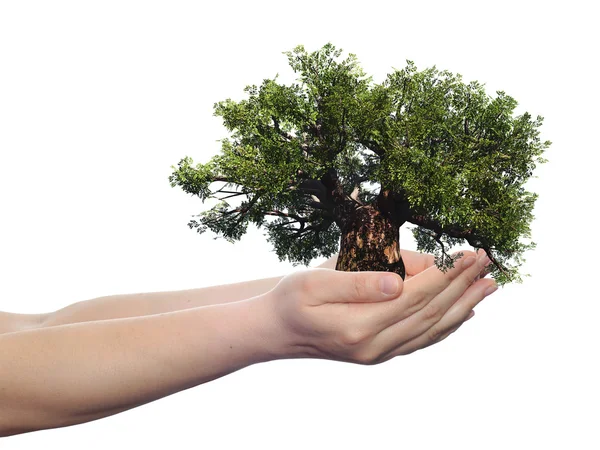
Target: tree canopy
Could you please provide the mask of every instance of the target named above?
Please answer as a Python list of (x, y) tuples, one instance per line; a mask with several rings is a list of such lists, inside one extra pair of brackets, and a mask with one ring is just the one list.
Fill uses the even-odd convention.
[[(502, 91), (491, 97), (479, 82), (464, 83), (460, 75), (432, 67), (419, 72), (413, 62), (391, 72), (383, 82), (376, 83), (362, 71), (354, 54), (341, 59), (342, 51), (329, 44), (310, 54), (301, 45), (285, 54), (298, 80), (291, 85), (279, 84), (276, 77), (245, 88), (246, 98), (240, 101), (227, 100), (214, 104), (214, 113), (221, 118), (230, 135), (222, 141), (222, 152), (204, 164), (194, 164), (190, 157), (183, 158), (174, 169), (169, 182), (202, 199), (217, 198), (219, 203), (188, 224), (201, 233), (209, 229), (230, 241), (239, 240), (250, 222), (265, 228), (279, 258), (308, 265), (313, 258), (337, 253), (349, 210), (377, 203), (383, 192), (391, 196), (396, 226), (406, 222), (414, 224), (413, 232), (419, 250), (434, 253), (441, 270), (451, 267), (454, 259), (447, 252), (452, 246), (466, 243), (486, 250), (493, 261), (492, 273), (499, 284), (520, 280), (519, 270), (524, 252), (536, 245), (530, 241), (530, 226), (536, 194), (526, 191), (524, 186), (550, 143), (541, 141), (539, 131), (543, 118), (525, 113), (516, 116), (517, 101)], [(227, 199), (243, 197), (240, 205), (232, 207)], [(226, 183), (213, 191), (214, 182)]]

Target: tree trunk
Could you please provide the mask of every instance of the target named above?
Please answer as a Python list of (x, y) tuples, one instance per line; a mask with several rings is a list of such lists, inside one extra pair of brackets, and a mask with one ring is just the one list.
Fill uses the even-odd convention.
[(355, 209), (350, 216), (345, 218), (343, 227), (339, 254), (335, 270), (348, 271), (382, 271), (395, 272), (405, 279), (405, 267), (400, 253), (399, 240), (399, 224), (388, 215), (383, 213), (374, 205), (367, 205)]

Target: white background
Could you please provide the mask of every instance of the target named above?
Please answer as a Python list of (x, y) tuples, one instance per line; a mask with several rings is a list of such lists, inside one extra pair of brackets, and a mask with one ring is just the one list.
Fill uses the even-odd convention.
[[(49, 448), (78, 449), (132, 448), (283, 449), (468, 449), (599, 448), (598, 319), (600, 315), (597, 268), (598, 122), (597, 45), (599, 38), (591, 2), (490, 2), (438, 1), (300, 2), (70, 1), (36, 2), (0, 1), (0, 309), (13, 312), (50, 312), (76, 301), (110, 294), (191, 288), (286, 274), (304, 268), (281, 262), (255, 227), (236, 244), (190, 231), (185, 223), (208, 206), (169, 186), (170, 167), (186, 154), (203, 163), (221, 150), (216, 140), (226, 136), (218, 118), (212, 116), (213, 103), (229, 97), (241, 99), (243, 87), (276, 75), (291, 79), (284, 52), (302, 43), (312, 52), (328, 42), (358, 55), (364, 69), (380, 82), (386, 73), (412, 59), (421, 70), (432, 65), (484, 82), (491, 94), (500, 88), (520, 101), (519, 110), (546, 117), (541, 136), (554, 142), (530, 189), (539, 193), (532, 233), (539, 248), (529, 253), (524, 271), (533, 275), (523, 283), (501, 289), (477, 308), (475, 318), (440, 345), (373, 367), (318, 360), (285, 360), (253, 366), (207, 384), (106, 419), (82, 425), (10, 437), (0, 442), (2, 450)], [(414, 248), (409, 231), (402, 231), (403, 247)]]

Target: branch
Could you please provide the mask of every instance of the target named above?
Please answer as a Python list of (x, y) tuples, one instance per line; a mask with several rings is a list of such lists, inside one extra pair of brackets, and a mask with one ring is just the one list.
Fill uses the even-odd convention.
[(238, 193), (240, 194), (244, 194), (243, 192), (235, 191), (224, 191), (222, 188), (217, 191), (213, 193), (213, 195), (219, 193), (229, 193), (234, 194)]
[(353, 190), (349, 197), (350, 199), (361, 206), (364, 204), (360, 201), (359, 197), (360, 191), (360, 186), (364, 181), (368, 181), (369, 177), (364, 176), (360, 176), (353, 180)]
[(273, 115), (271, 117), (274, 123), (274, 128), (277, 133), (284, 138), (289, 141), (293, 141), (293, 137), (287, 133), (282, 130), (281, 130), (279, 122), (277, 118)]
[(336, 169), (331, 168), (322, 176), (321, 181), (326, 189), (327, 194), (328, 198), (330, 196), (333, 202), (342, 202), (345, 198), (342, 185), (339, 180), (338, 175)]
[(303, 227), (296, 231), (296, 236), (299, 236), (306, 233), (310, 231), (316, 231), (317, 233), (322, 231), (326, 231), (333, 222), (333, 220), (327, 219), (329, 220), (324, 220), (317, 225), (311, 225), (305, 228)]
[(213, 177), (211, 181), (211, 182), (215, 182), (219, 181), (229, 183), (233, 183), (238, 184), (240, 183), (235, 182), (226, 177)]
[(491, 261), (505, 276), (510, 277), (508, 273), (506, 272), (504, 268), (496, 259), (491, 253), (491, 251), (487, 249), (484, 249), (487, 255), (490, 259)]
[(438, 235), (445, 234), (451, 237), (466, 239), (471, 246), (476, 247), (483, 248), (493, 264), (506, 276), (509, 276), (504, 266), (498, 262), (496, 258), (491, 255), (491, 251), (488, 246), (484, 246), (481, 238), (471, 229), (464, 230), (454, 227), (443, 227), (436, 221), (424, 215), (412, 215), (407, 221), (411, 223), (436, 232)]
[(360, 143), (369, 150), (373, 152), (380, 157), (382, 157), (385, 155), (385, 151), (375, 142), (371, 140), (365, 139), (361, 139)]
[(463, 230), (455, 227), (443, 227), (436, 221), (424, 215), (418, 215), (414, 214), (409, 217), (407, 221), (414, 224), (430, 230), (435, 232), (439, 234), (446, 234), (451, 237), (467, 239), (471, 239), (475, 237), (473, 233), (472, 229)]
[(231, 195), (220, 198), (218, 199), (221, 201), (229, 198), (236, 197), (242, 195), (246, 195), (245, 193), (241, 192)]
[(240, 208), (235, 208), (235, 209), (223, 212), (221, 215), (222, 217), (230, 215), (230, 214), (242, 212), (242, 209)]
[(302, 223), (306, 222), (306, 219), (300, 216), (294, 214), (282, 212), (282, 211), (275, 210), (273, 211), (267, 211), (263, 214), (267, 215), (292, 218)]
[(326, 187), (320, 180), (310, 179), (305, 179), (299, 184), (299, 188), (302, 192), (316, 195), (321, 202), (325, 203), (326, 197)]
[[(440, 244), (442, 251), (442, 256), (446, 256), (446, 257), (450, 258), (446, 251), (445, 246), (441, 239), (441, 234), (437, 233), (435, 233), (432, 237)], [(443, 259), (442, 262), (443, 264)]]
[(260, 195), (255, 195), (246, 206), (243, 207), (241, 206), (232, 210), (228, 211), (222, 213), (222, 216), (226, 216), (238, 212), (236, 213), (241, 213), (240, 218), (244, 216), (252, 207), (258, 200), (260, 197)]
[(352, 202), (359, 206), (364, 206), (364, 205), (358, 198), (360, 191), (358, 186), (355, 186), (354, 190), (353, 191), (350, 195), (346, 195), (346, 198)]
[(312, 207), (316, 209), (327, 211), (329, 210), (329, 208), (319, 201), (315, 201), (314, 199), (311, 201), (307, 202), (307, 205)]
[(246, 212), (250, 210), (254, 204), (258, 201), (261, 196), (260, 194), (256, 194), (250, 201), (248, 205), (246, 207), (242, 208), (244, 212)]
[(299, 221), (295, 220), (290, 220), (292, 221), (283, 222), (278, 224), (270, 225), (273, 228), (279, 228), (295, 223), (299, 223)]

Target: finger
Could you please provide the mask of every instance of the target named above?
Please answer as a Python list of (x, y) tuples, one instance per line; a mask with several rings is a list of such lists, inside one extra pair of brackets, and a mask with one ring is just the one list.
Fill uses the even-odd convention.
[(483, 278), (484, 278), (491, 273), (492, 270), (491, 265), (488, 265), (482, 269), (476, 280)]
[[(376, 309), (371, 308), (369, 316), (370, 325), (380, 331), (408, 318), (428, 305), (444, 287), (446, 287), (463, 272), (467, 271), (472, 282), (479, 270), (470, 266), (465, 267), (464, 259), (475, 256), (475, 252), (464, 252), (463, 257), (455, 263), (455, 267), (444, 274), (436, 267), (431, 267), (420, 274), (405, 281), (401, 295), (395, 300)], [(431, 308), (437, 308), (439, 304), (434, 304), (425, 314), (432, 316)], [(439, 309), (439, 313), (443, 314), (446, 310)], [(434, 287), (430, 286), (426, 283), (432, 283)]]
[(434, 344), (442, 341), (458, 330), (464, 323), (472, 317), (471, 315), (467, 320), (448, 331), (441, 336), (437, 342), (432, 342), (428, 341), (420, 342), (416, 339), (397, 347), (393, 350), (388, 352), (377, 359), (376, 363), (381, 363), (392, 359), (398, 356), (411, 354), (418, 350), (428, 347)]
[[(489, 263), (489, 259), (483, 251), (477, 262), (470, 266), (460, 274), (439, 294), (419, 311), (414, 314), (419, 329), (426, 329), (431, 325), (442, 319), (446, 313), (472, 286), (475, 281), (479, 279), (481, 271)], [(489, 284), (489, 279), (485, 281)]]
[[(443, 318), (451, 307), (466, 294), (469, 289), (473, 286), (475, 280), (479, 275), (485, 263), (486, 265), (489, 261), (484, 252), (477, 261), (471, 265), (461, 273), (438, 295), (407, 319), (411, 321), (411, 327), (413, 332), (418, 335), (428, 330)], [(467, 296), (469, 298), (477, 296), (478, 291), (471, 290)], [(464, 319), (472, 307), (466, 311)]]
[(390, 359), (399, 355), (408, 354), (441, 341), (458, 329), (462, 324), (474, 316), (473, 308), (494, 291), (489, 289), (495, 288), (495, 283), (488, 280), (481, 280), (470, 287), (465, 293), (448, 311), (441, 320), (423, 333), (410, 341), (400, 345), (387, 353), (384, 357)]
[[(426, 341), (422, 347), (419, 347), (419, 346), (418, 342), (417, 344), (414, 351), (425, 348), (438, 343), (444, 340), (459, 329), (468, 319), (467, 317), (467, 319), (463, 321), (463, 322), (452, 328), (443, 333), (436, 341)], [(408, 350), (412, 353), (413, 351)]]
[(447, 331), (442, 335), (435, 341), (426, 341), (421, 347), (418, 342), (412, 347), (408, 346), (400, 351), (397, 355), (393, 353), (389, 356), (390, 359), (396, 356), (409, 354), (415, 351), (423, 349), (438, 343), (444, 340), (459, 329), (468, 319), (458, 325)]
[(434, 256), (430, 254), (401, 249), (400, 252), (405, 266), (407, 278), (418, 274), (430, 267), (434, 265)]
[(309, 277), (303, 277), (303, 290), (312, 298), (319, 299), (318, 303), (368, 303), (389, 301), (398, 297), (403, 289), (403, 280), (398, 274), (385, 272), (365, 271), (356, 272), (334, 271), (326, 269), (310, 269), (314, 273)]
[[(411, 278), (411, 284), (422, 294), (430, 298), (437, 295), (449, 286), (449, 284), (472, 265), (474, 266), (478, 256), (481, 257), (483, 251), (479, 255), (471, 251), (460, 251), (463, 255), (459, 260), (455, 262), (453, 268), (444, 273), (434, 265), (417, 275)], [(406, 289), (411, 289), (408, 284)]]
[[(393, 312), (402, 319), (392, 322), (393, 317), (387, 317), (383, 319), (384, 326), (375, 339), (379, 341), (380, 348), (388, 352), (396, 346), (409, 341), (425, 333), (442, 320), (452, 306), (464, 297), (468, 298), (461, 303), (464, 307), (466, 301), (468, 309), (461, 320), (457, 320), (455, 325), (465, 320), (470, 311), (484, 296), (485, 291), (481, 287), (490, 281), (484, 280), (477, 284), (478, 289), (473, 289), (473, 280), (481, 270), (479, 263), (475, 263), (458, 275), (443, 292), (424, 304), (419, 310), (410, 314), (405, 309)], [(401, 303), (408, 290), (408, 282), (406, 282), (402, 294), (399, 299), (386, 306), (388, 310), (395, 310)], [(401, 336), (404, 342), (398, 342)], [(374, 316), (369, 316), (370, 322)], [(433, 334), (440, 328), (435, 328)]]
[(452, 305), (442, 319), (434, 326), (440, 329), (449, 328), (467, 319), (471, 311), (485, 298), (492, 294), (497, 288), (496, 283), (492, 280), (485, 279), (479, 281), (472, 285), (458, 301)]

